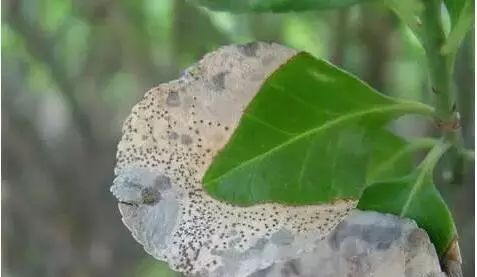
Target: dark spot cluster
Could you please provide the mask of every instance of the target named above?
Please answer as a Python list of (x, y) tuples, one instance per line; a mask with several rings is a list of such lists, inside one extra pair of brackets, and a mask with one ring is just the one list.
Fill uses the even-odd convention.
[(143, 200), (143, 203), (148, 205), (152, 205), (156, 203), (161, 199), (161, 195), (159, 191), (157, 189), (150, 187), (146, 187), (141, 190), (141, 196)]
[(229, 72), (225, 71), (217, 74), (212, 77), (212, 81), (214, 85), (217, 90), (221, 90), (225, 89), (225, 77), (228, 73)]
[(250, 42), (252, 43), (248, 43), (241, 45), (236, 46), (238, 47), (239, 52), (248, 57), (254, 57), (257, 55), (257, 51), (259, 48), (259, 43), (255, 42)]

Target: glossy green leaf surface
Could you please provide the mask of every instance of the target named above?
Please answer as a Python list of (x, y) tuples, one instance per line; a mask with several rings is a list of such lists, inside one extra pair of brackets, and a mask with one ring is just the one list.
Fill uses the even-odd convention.
[(387, 134), (394, 137), (387, 140), (380, 140), (375, 143), (381, 143), (381, 145), (374, 145), (379, 150), (374, 152), (368, 169), (367, 178), (367, 184), (371, 184), (384, 181), (391, 180), (408, 175), (414, 171), (414, 155), (417, 151), (430, 149), (436, 144), (436, 140), (431, 138), (424, 138), (416, 139), (410, 142), (406, 142), (399, 138), (389, 133)]
[(403, 217), (414, 219), (420, 227), (426, 230), (435, 246), (439, 256), (442, 256), (449, 247), (453, 240), (457, 238), (457, 233), (452, 216), (446, 204), (433, 183), (432, 173), (433, 167), (427, 167), (425, 160), (422, 165), (413, 173), (406, 177), (375, 183), (366, 188), (358, 204), (358, 208), (364, 210), (371, 210), (386, 213), (391, 213)]
[(321, 203), (328, 203), (338, 199), (358, 199), (368, 181), (368, 174), (394, 151), (404, 145), (401, 141), (383, 128), (389, 121), (403, 114), (412, 112), (427, 113), (431, 111), (428, 107), (420, 103), (399, 101), (380, 94), (356, 78), (324, 61), (316, 59), (304, 52), (295, 56), (268, 78), (244, 112), (238, 126), (226, 146), (214, 159), (203, 179), (204, 188), (214, 197), (238, 205), (250, 205), (263, 202), (276, 202), (298, 205)]
[(420, 0), (389, 0), (384, 2), (390, 9), (394, 11), (399, 18), (410, 28), (415, 32), (419, 32), (418, 30), (420, 22), (419, 18), (424, 8), (424, 3)]
[(191, 0), (189, 1), (214, 10), (236, 12), (285, 12), (296, 11), (317, 10), (337, 8), (342, 8), (354, 4), (367, 1), (365, 0), (242, 0), (239, 1), (235, 0)]

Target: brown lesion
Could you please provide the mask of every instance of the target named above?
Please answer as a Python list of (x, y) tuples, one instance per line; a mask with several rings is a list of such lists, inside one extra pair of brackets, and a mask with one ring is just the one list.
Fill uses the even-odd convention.
[(460, 117), (458, 113), (454, 116), (453, 120), (449, 121), (445, 121), (437, 118), (435, 123), (437, 128), (443, 132), (446, 133), (455, 132), (460, 129), (461, 125)]
[(442, 259), (442, 266), (448, 277), (461, 277), (463, 276), (462, 269), (462, 260), (460, 252), (460, 248), (456, 237), (452, 242)]

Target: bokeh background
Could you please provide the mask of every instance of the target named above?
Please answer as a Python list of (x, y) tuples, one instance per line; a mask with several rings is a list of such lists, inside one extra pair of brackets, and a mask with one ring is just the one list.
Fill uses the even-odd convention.
[[(2, 87), (1, 99), (2, 117), (2, 275), (14, 276), (174, 276), (165, 265), (150, 258), (132, 238), (122, 223), (109, 187), (112, 182), (116, 148), (122, 121), (147, 89), (168, 80), (177, 78), (183, 69), (220, 45), (257, 40), (274, 41), (309, 52), (318, 57), (325, 58), (359, 76), (384, 93), (431, 103), (423, 51), (414, 37), (389, 11), (375, 3), (334, 11), (281, 14), (237, 15), (210, 12), (180, 0), (3, 0), (1, 29)], [(448, 170), (439, 171), (440, 187), (456, 218), (463, 254), (465, 275), (472, 276), (474, 271), (474, 166), (458, 166), (454, 174)], [(456, 79), (459, 95), (458, 107), (461, 114), (465, 145), (474, 148), (474, 30), (466, 38), (457, 58)], [(395, 126), (398, 133), (410, 136), (436, 133), (431, 122), (409, 121)]]

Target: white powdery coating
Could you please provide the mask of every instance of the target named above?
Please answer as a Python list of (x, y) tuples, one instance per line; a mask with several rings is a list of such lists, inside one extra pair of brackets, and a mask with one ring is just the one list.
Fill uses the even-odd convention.
[(276, 44), (254, 43), (245, 45), (227, 46), (205, 56), (197, 65), (192, 67), (178, 80), (163, 84), (147, 92), (143, 99), (133, 109), (123, 126), (123, 136), (118, 146), (116, 173), (117, 177), (111, 190), (120, 202), (120, 210), (125, 224), (131, 231), (136, 240), (142, 244), (147, 252), (158, 259), (167, 261), (172, 269), (189, 274), (216, 276), (244, 276), (277, 262), (296, 257), (305, 251), (311, 251), (319, 240), (328, 234), (356, 204), (356, 201), (338, 201), (332, 204), (294, 207), (277, 204), (262, 204), (249, 207), (237, 207), (219, 201), (210, 197), (202, 188), (201, 180), (213, 158), (224, 146), (237, 126), (243, 111), (258, 91), (263, 81), (281, 65), (295, 55), (296, 51)]

